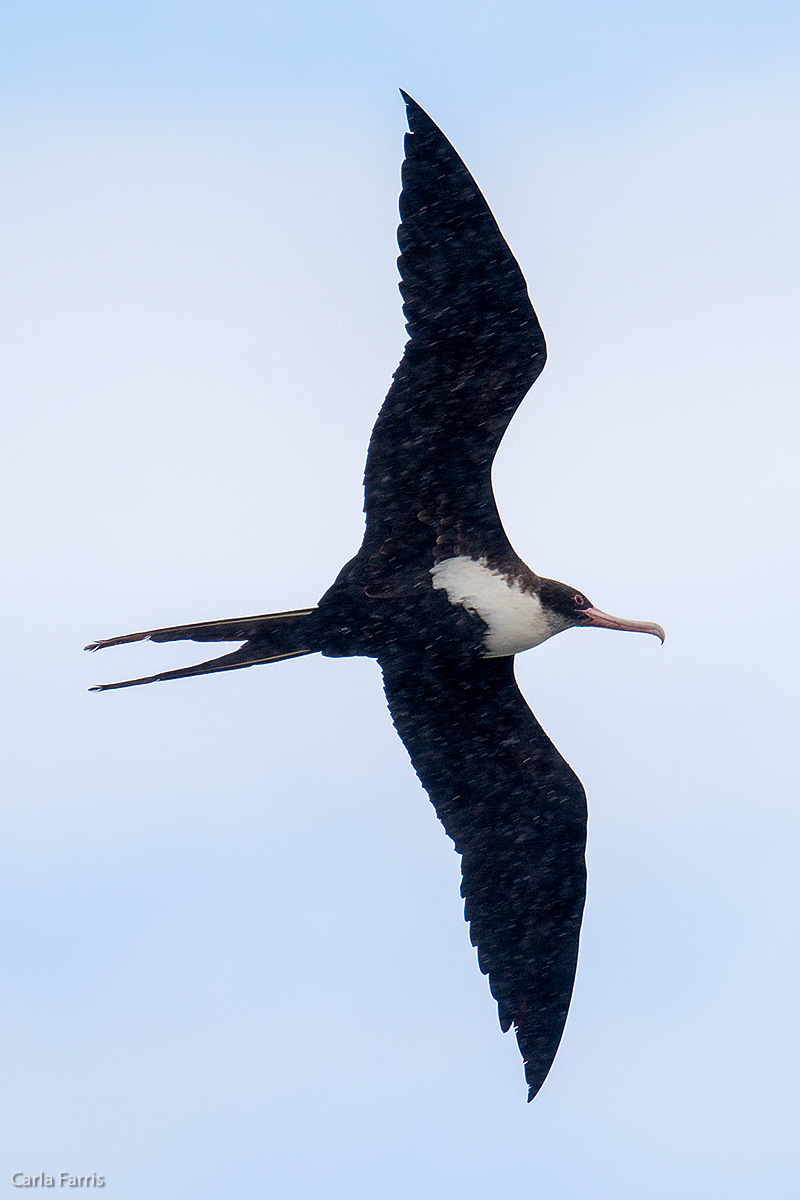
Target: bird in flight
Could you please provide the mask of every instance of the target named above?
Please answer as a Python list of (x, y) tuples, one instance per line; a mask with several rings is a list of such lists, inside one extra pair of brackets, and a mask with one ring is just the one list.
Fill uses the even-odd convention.
[(193, 666), (97, 687), (98, 691), (244, 668), (318, 652), (331, 657), (368, 656), (380, 662), (391, 717), (442, 823), (462, 858), (462, 892), (470, 935), (498, 1006), (502, 1029), (515, 1028), (531, 1100), (545, 1080), (561, 1039), (573, 988), (585, 891), (586, 800), (583, 786), (534, 718), (514, 680), (514, 656), (573, 626), (594, 627), (665, 635), (658, 624), (620, 619), (600, 611), (577, 588), (537, 575), (517, 556), (503, 529), (490, 481), (493, 460), (508, 423), (545, 364), (546, 344), (522, 274), (473, 178), (444, 135), (414, 100), (403, 92), (408, 122), (400, 199), (399, 268), (409, 340), (371, 435), (365, 471), (366, 528), (363, 543), (314, 608), (148, 630), (92, 643), (89, 651), (144, 640), (243, 643), (237, 650)]

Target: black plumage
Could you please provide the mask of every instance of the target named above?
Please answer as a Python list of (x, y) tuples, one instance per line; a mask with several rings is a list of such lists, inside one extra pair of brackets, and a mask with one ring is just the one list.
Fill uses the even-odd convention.
[[(585, 890), (586, 803), (582, 785), (535, 720), (514, 681), (514, 653), (572, 625), (591, 624), (663, 634), (658, 626), (610, 618), (565, 584), (539, 578), (517, 557), (503, 530), (492, 490), (491, 465), (508, 423), (545, 363), (546, 345), (522, 275), (478, 187), (442, 132), (405, 92), (409, 125), (402, 179), (399, 269), (409, 340), (371, 437), (365, 472), (366, 532), (360, 549), (314, 608), (153, 630), (92, 644), (91, 649), (138, 640), (244, 641), (238, 650), (203, 664), (98, 688), (114, 688), (244, 667), (318, 651), (330, 656), (368, 655), (379, 660), (392, 719), (462, 861), (464, 908), (482, 971), (488, 974), (504, 1031), (514, 1025), (532, 1098), (546, 1077), (561, 1038), (572, 992)], [(463, 595), (457, 590), (463, 571), (470, 583)]]
[(488, 975), (504, 1032), (514, 1024), (532, 1099), (548, 1073), (561, 1038), (573, 988), (585, 891), (586, 800), (580, 781), (544, 733), (516, 687), (512, 657), (478, 660), (455, 671), (450, 665), (397, 654), (382, 657), (384, 685), (394, 724), (449, 836), (462, 856), (462, 896), (481, 970)]
[(546, 344), (521, 272), (475, 182), (447, 140), (420, 107), (405, 96), (411, 134), (406, 134), (398, 237), (401, 253), (398, 263), (409, 341), (371, 436), (365, 475), (366, 549), (378, 548), (390, 539), (395, 555), (416, 562), (426, 558), (432, 538), (446, 537), (435, 552), (440, 558), (452, 550), (506, 556), (512, 551), (500, 522), (491, 485), (491, 467), (498, 445), (514, 413), (546, 362)]

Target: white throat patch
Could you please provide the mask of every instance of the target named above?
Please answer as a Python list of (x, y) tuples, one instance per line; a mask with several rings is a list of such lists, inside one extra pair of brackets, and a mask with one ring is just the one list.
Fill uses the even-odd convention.
[(491, 568), (485, 559), (475, 560), (464, 555), (442, 561), (430, 569), (434, 589), (444, 589), (450, 602), (478, 614), (486, 624), (486, 657), (504, 657), (534, 647), (568, 626), (544, 609), (537, 595), (522, 590), (519, 581)]

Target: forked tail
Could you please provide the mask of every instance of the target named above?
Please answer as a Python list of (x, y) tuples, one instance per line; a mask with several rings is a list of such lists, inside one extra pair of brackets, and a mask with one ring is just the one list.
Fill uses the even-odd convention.
[(317, 651), (316, 608), (161, 628), (121, 636), (91, 643), (85, 649), (91, 651), (143, 640), (158, 642), (185, 640), (204, 642), (244, 641), (244, 645), (231, 653), (188, 667), (124, 681), (92, 687), (91, 691), (101, 691), (236, 669), (305, 655)]

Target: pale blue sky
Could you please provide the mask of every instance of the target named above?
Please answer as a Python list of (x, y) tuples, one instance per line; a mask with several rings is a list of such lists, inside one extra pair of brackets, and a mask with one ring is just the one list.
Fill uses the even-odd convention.
[[(568, 1200), (793, 1200), (798, 1190), (798, 893), (797, 708), (798, 48), (800, 12), (795, 4), (39, 4), (0, 8), (2, 396), (6, 800), (0, 833), (1, 1190), (14, 1170), (100, 1172), (120, 1200), (210, 1200), (222, 1197)], [(516, 1045), (502, 1034), (461, 915), (457, 861), (390, 725), (374, 663), (315, 659), (103, 696), (87, 695), (88, 684), (192, 661), (192, 647), (129, 647), (97, 658), (79, 653), (87, 640), (145, 626), (303, 605), (317, 598), (361, 537), (361, 475), (368, 433), (403, 347), (394, 232), (404, 125), (400, 85), (431, 111), (472, 169), (522, 266), (549, 342), (550, 362), (502, 445), (494, 482), (514, 546), (535, 569), (578, 585), (603, 609), (664, 623), (668, 642), (573, 630), (518, 660), (529, 703), (586, 784), (590, 802), (589, 897), (575, 998), (562, 1048), (542, 1094), (528, 1107)]]
[(439, 91), (480, 89), (495, 98), (489, 108), (515, 103), (536, 110), (555, 102), (563, 112), (635, 112), (692, 84), (716, 86), (735, 79), (740, 85), (764, 70), (792, 69), (800, 27), (800, 13), (793, 2), (649, 2), (499, 2), (490, 6), (471, 0), (328, 4), (316, 2), (295, 4), (172, 2), (27, 1), (2, 6), (2, 90), (10, 100), (131, 104), (135, 109), (176, 104), (195, 110), (230, 103), (262, 103), (277, 96), (284, 102), (299, 96), (366, 97), (392, 73), (405, 77), (408, 88), (423, 86)]

